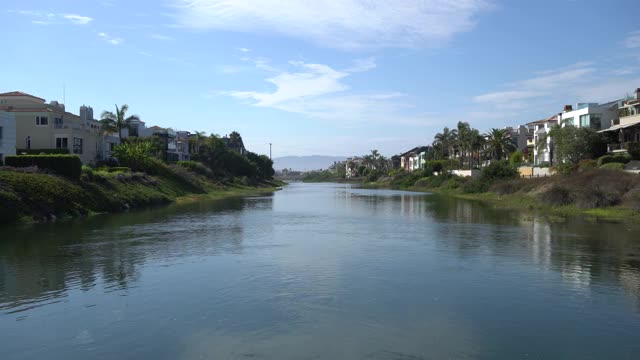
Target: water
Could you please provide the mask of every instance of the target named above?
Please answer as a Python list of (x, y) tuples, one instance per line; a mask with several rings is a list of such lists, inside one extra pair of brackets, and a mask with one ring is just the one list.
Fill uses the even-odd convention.
[(433, 195), (383, 190), (363, 190), (335, 184), (295, 184), (269, 195), (190, 204), (32, 227), (0, 229), (0, 358), (5, 359), (527, 359), (640, 359), (640, 229), (628, 225), (591, 223), (577, 218), (554, 224), (536, 216), (497, 210), (475, 203)]

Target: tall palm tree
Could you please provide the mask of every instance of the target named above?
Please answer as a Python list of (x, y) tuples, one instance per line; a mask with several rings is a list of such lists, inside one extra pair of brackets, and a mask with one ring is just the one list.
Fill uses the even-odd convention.
[(464, 167), (465, 159), (468, 159), (468, 154), (470, 150), (471, 144), (471, 128), (469, 123), (460, 121), (457, 125), (457, 129), (456, 144), (460, 152), (460, 157), (461, 167)]
[(477, 129), (472, 129), (470, 137), (471, 145), (470, 149), (472, 154), (472, 160), (470, 163), (470, 170), (474, 164), (474, 160), (477, 160), (477, 163), (480, 164), (480, 153), (483, 148), (485, 143), (485, 139), (480, 133)]
[(126, 118), (126, 113), (128, 110), (128, 106), (129, 105), (125, 104), (120, 107), (116, 103), (116, 112), (103, 111), (101, 115), (101, 121), (103, 130), (112, 133), (117, 131), (119, 136), (120, 142), (122, 142), (122, 129), (129, 129), (132, 121), (138, 121), (141, 119), (136, 115), (132, 115)]
[(437, 133), (434, 137), (434, 145), (438, 144), (442, 147), (443, 157), (447, 157), (451, 154), (451, 150), (455, 143), (455, 140), (457, 136), (457, 130), (451, 130), (447, 127), (445, 127), (442, 133)]
[(515, 150), (511, 137), (508, 131), (504, 129), (500, 129), (492, 128), (486, 135), (487, 147), (487, 151), (493, 159), (500, 160), (505, 158), (511, 152)]
[(206, 134), (205, 132), (195, 131), (193, 135), (195, 135), (190, 139), (190, 143), (192, 146), (192, 153), (199, 153), (201, 145), (206, 138)]

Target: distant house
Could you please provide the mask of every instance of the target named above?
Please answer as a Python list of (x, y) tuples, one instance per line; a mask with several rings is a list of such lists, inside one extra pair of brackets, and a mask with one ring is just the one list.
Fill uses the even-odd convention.
[(366, 160), (364, 158), (360, 157), (351, 157), (353, 158), (348, 158), (345, 163), (345, 176), (346, 178), (350, 178), (358, 176), (357, 169), (359, 166), (364, 165), (366, 164)]
[(229, 148), (236, 151), (242, 155), (246, 155), (247, 151), (243, 143), (243, 141), (241, 137), (236, 138), (228, 136), (224, 136), (222, 139)]
[(406, 171), (412, 171), (417, 170), (423, 168), (426, 164), (426, 156), (427, 152), (431, 149), (429, 146), (419, 146), (399, 155), (400, 159), (400, 167)]
[(612, 134), (613, 143), (607, 145), (610, 152), (620, 151), (624, 151), (626, 145), (636, 142), (640, 142), (640, 88), (637, 88), (632, 98), (621, 101), (618, 111), (619, 115), (619, 119), (613, 119), (609, 128), (600, 131), (601, 133), (606, 132)]
[(4, 163), (4, 157), (8, 155), (16, 155), (16, 122), (14, 113), (4, 111), (0, 111), (0, 165)]
[(22, 92), (14, 91), (0, 94), (0, 111), (12, 113), (15, 118), (16, 139), (14, 144), (18, 149), (37, 150), (62, 149), (68, 149), (70, 153), (78, 155), (84, 164), (95, 163), (98, 153), (101, 134), (99, 122), (92, 118), (92, 110), (88, 107), (84, 106), (80, 108), (82, 117), (66, 111), (64, 104), (54, 101), (47, 103), (44, 99)]
[(534, 130), (533, 127), (526, 125), (521, 125), (517, 127), (508, 127), (504, 128), (510, 135), (512, 143), (516, 149), (525, 152), (525, 151), (533, 138), (533, 134)]
[[(562, 114), (558, 114), (545, 119), (540, 120), (529, 123), (526, 125), (533, 128), (533, 140), (534, 162), (537, 166), (546, 163), (551, 165), (553, 161), (553, 152), (551, 139), (548, 135), (553, 126), (557, 125)], [(538, 145), (542, 143), (544, 145)]]

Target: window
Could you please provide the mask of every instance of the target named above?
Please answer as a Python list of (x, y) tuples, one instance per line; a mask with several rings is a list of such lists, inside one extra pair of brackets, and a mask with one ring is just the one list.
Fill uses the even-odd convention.
[(68, 147), (68, 138), (62, 138), (58, 137), (57, 139), (56, 137), (56, 148), (59, 149), (67, 149)]
[(55, 118), (54, 119), (54, 127), (57, 128), (63, 128), (63, 119), (58, 117), (57, 117)]
[(574, 123), (574, 119), (572, 116), (571, 118), (563, 119), (563, 122), (568, 126), (572, 126), (576, 125)]
[(109, 143), (109, 151), (114, 151), (116, 146), (116, 144), (114, 143)]
[(31, 149), (31, 140), (30, 136), (27, 136), (25, 139), (25, 143), (26, 149)]
[(129, 135), (133, 137), (137, 137), (139, 136), (139, 132), (138, 125), (132, 125), (129, 129)]
[(589, 114), (585, 114), (587, 115), (580, 115), (579, 120), (580, 118), (580, 127), (590, 127)]
[(591, 114), (590, 117), (590, 127), (595, 130), (601, 130), (602, 126), (601, 119), (601, 115), (599, 114)]
[(73, 140), (73, 153), (76, 154), (82, 154), (83, 152), (83, 139), (74, 137)]
[(0, 140), (2, 140), (3, 136), (3, 127), (0, 127)]
[(44, 116), (36, 116), (36, 125), (39, 126), (48, 126), (48, 117)]

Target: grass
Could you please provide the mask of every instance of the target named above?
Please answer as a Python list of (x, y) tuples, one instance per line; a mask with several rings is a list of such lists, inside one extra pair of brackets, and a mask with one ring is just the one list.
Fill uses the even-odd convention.
[(77, 181), (47, 173), (15, 171), (4, 168), (0, 172), (0, 223), (11, 223), (27, 219), (38, 222), (56, 220), (100, 213), (124, 211), (131, 208), (154, 206), (176, 202), (194, 201), (198, 199), (217, 199), (225, 197), (272, 191), (285, 184), (277, 181), (266, 181), (249, 186), (243, 184), (242, 180), (232, 179), (226, 182), (215, 183), (204, 177), (181, 167), (176, 171), (155, 176), (123, 170), (111, 171), (109, 169), (85, 171), (81, 179)]

